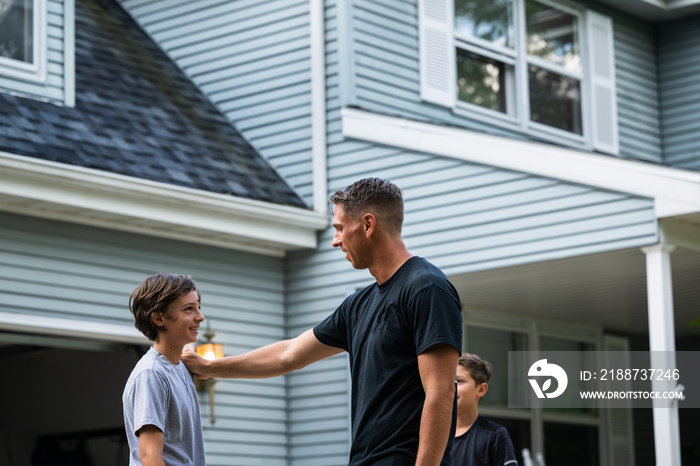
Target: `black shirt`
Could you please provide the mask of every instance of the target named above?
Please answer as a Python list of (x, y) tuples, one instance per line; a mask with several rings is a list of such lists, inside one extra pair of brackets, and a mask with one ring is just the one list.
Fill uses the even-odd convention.
[[(420, 257), (412, 257), (398, 269), (390, 279), (381, 285), (374, 283), (348, 297), (331, 316), (314, 328), (314, 335), (324, 344), (345, 349), (349, 354), (352, 383), (352, 443), (349, 465), (398, 466), (414, 464), (418, 448), (420, 420), (425, 397), (418, 368), (417, 357), (435, 344), (446, 343), (461, 351), (462, 327), (461, 306), (457, 292), (447, 278), (439, 269)], [(454, 432), (456, 403), (453, 407), (453, 428), (441, 466), (452, 466), (449, 453)]]
[(455, 466), (518, 466), (512, 443), (506, 429), (502, 426), (489, 420), (482, 415), (478, 415), (477, 419), (468, 431), (454, 440), (451, 453)]

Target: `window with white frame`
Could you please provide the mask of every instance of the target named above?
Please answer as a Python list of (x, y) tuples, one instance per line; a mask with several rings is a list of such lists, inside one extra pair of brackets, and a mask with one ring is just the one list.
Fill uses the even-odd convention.
[[(551, 319), (488, 309), (467, 307), (465, 316), (463, 350), (478, 355), (493, 366), (486, 396), (479, 403), (479, 412), (488, 418), (506, 427), (513, 443), (520, 463), (522, 464), (522, 449), (527, 448), (531, 454), (542, 453), (546, 464), (566, 464), (572, 466), (590, 466), (604, 464), (634, 464), (633, 429), (631, 413), (624, 409), (573, 409), (509, 408), (509, 399), (531, 389), (525, 382), (509, 380), (509, 351), (561, 351), (579, 355), (580, 359), (573, 358), (570, 362), (582, 364), (572, 372), (591, 365), (586, 356), (594, 351), (629, 351), (626, 338), (604, 336), (601, 328), (580, 323), (559, 321)], [(569, 379), (584, 390), (585, 382)], [(577, 438), (575, 445), (567, 440)]]
[(420, 0), (421, 76), (421, 95), (424, 100), (453, 108), (455, 113), (472, 115), (493, 123), (558, 141), (568, 142), (610, 153), (617, 153), (618, 145), (613, 50), (612, 20), (571, 2), (561, 3), (545, 0)]
[(45, 35), (44, 4), (43, 0), (0, 0), (0, 74), (22, 79), (28, 79), (34, 81), (42, 81), (45, 76)]

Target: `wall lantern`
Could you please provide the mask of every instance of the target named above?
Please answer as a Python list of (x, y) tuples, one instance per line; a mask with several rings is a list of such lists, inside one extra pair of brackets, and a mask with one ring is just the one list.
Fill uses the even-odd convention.
[[(207, 322), (207, 330), (205, 334), (206, 342), (196, 346), (196, 353), (205, 359), (210, 360), (220, 359), (224, 357), (223, 346), (221, 343), (215, 343), (212, 341), (214, 334), (211, 330), (209, 322)], [(208, 388), (210, 403), (210, 420), (213, 425), (215, 422), (214, 384), (217, 382), (214, 378), (205, 379), (205, 380), (196, 379), (196, 387), (197, 391), (201, 392)]]

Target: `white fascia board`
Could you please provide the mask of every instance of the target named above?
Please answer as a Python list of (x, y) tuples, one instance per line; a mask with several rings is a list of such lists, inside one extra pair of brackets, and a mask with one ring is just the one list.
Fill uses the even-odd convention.
[(82, 338), (119, 343), (145, 345), (149, 345), (150, 341), (146, 337), (133, 327), (129, 326), (81, 320), (76, 320), (44, 316), (18, 314), (14, 313), (0, 312), (0, 330), (76, 338)]
[(0, 152), (0, 210), (132, 232), (282, 257), (289, 250), (312, 248), (317, 247), (317, 232), (328, 227), (328, 218), (326, 214), (309, 210), (203, 191), (96, 170)]
[(343, 108), (341, 112), (343, 136), (349, 138), (457, 159), (531, 174), (654, 199), (657, 218), (661, 218), (700, 212), (700, 173), (642, 162), (627, 160), (530, 141), (524, 141), (480, 133), (464, 129), (408, 120), (403, 118), (381, 115), (357, 109)]
[(649, 3), (656, 4), (660, 2), (665, 3), (665, 7), (669, 10), (673, 10), (682, 8), (692, 6), (700, 5), (700, 0), (664, 0), (666, 1), (658, 0), (643, 0)]

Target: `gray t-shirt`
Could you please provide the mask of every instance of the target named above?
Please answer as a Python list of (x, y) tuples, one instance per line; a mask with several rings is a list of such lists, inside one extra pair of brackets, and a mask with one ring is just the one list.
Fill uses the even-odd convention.
[(135, 366), (127, 382), (122, 396), (124, 419), (130, 452), (130, 466), (141, 466), (138, 432), (145, 425), (154, 425), (164, 433), (164, 445), (163, 456), (166, 466), (205, 466), (205, 459), (200, 412), (193, 379), (182, 362), (174, 365), (152, 346)]

